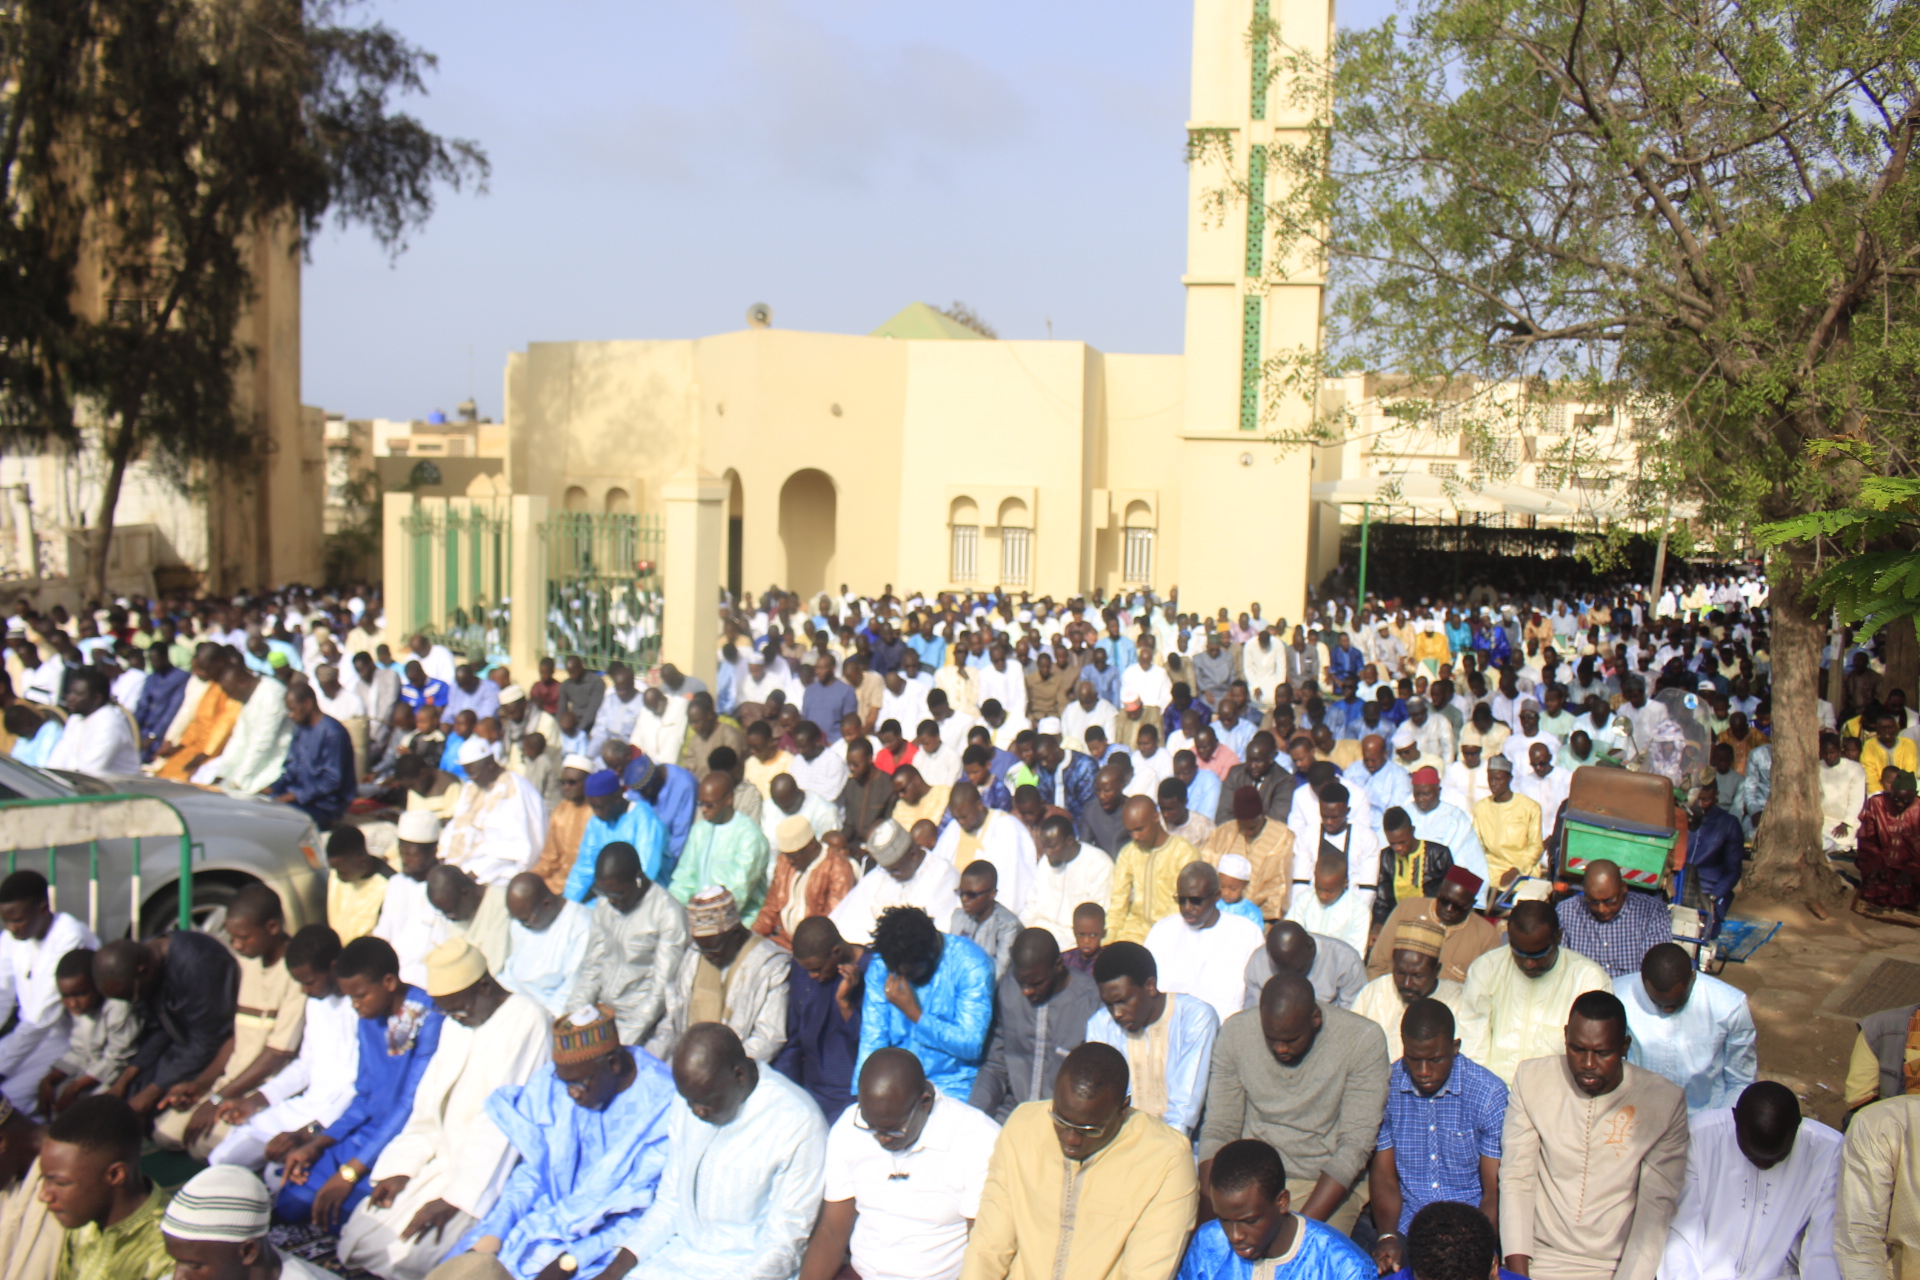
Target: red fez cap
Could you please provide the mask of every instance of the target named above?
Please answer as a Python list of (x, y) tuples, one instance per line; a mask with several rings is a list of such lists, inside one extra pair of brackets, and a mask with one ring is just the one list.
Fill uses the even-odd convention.
[(1233, 800), (1233, 813), (1236, 820), (1251, 820), (1262, 815), (1264, 809), (1258, 789), (1252, 786), (1242, 786), (1235, 793)]
[(1416, 785), (1438, 785), (1441, 781), (1439, 772), (1433, 766), (1424, 766), (1411, 773), (1411, 782)]
[(1444, 882), (1458, 884), (1471, 893), (1477, 894), (1484, 883), (1481, 877), (1456, 864), (1448, 872), (1444, 878)]

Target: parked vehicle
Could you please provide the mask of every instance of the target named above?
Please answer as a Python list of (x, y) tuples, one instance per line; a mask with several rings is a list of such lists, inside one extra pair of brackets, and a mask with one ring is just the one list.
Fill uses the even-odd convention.
[[(167, 802), (185, 825), (192, 873), (188, 916), (201, 928), (214, 920), (243, 885), (259, 881), (276, 890), (284, 906), (288, 932), (325, 919), (324, 841), (309, 817), (296, 808), (146, 777), (98, 777), (32, 767), (0, 755), (0, 809), (9, 801), (100, 798), (99, 805), (23, 806), (10, 825), (29, 843), (44, 834), (59, 841), (52, 850), (57, 908), (84, 920), (104, 939), (129, 935), (129, 926), (138, 923), (137, 936), (150, 936), (174, 926), (179, 918), (181, 858), (180, 839), (149, 836), (139, 840), (139, 899), (136, 921), (134, 839), (121, 835), (125, 806), (109, 797), (148, 796)], [(48, 872), (48, 845), (25, 843), (19, 848), (0, 848), (8, 867)], [(97, 890), (90, 894), (97, 856)]]

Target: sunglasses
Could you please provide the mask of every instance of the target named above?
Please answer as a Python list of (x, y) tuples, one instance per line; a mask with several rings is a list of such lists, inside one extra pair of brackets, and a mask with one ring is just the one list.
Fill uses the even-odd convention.
[(1089, 1125), (1072, 1123), (1062, 1118), (1057, 1111), (1050, 1108), (1049, 1115), (1054, 1125), (1059, 1128), (1086, 1136), (1093, 1136), (1104, 1132), (1112, 1122), (1111, 1118), (1098, 1124)]
[(1532, 952), (1521, 951), (1517, 948), (1511, 948), (1515, 959), (1532, 960), (1544, 959), (1553, 953), (1559, 944), (1557, 942), (1541, 950)]
[(958, 891), (959, 898), (964, 901), (973, 901), (987, 896), (996, 891), (992, 890), (974, 890), (970, 891), (963, 888)]
[(893, 1140), (903, 1139), (911, 1132), (914, 1120), (923, 1106), (927, 1105), (929, 1099), (923, 1096), (910, 1111), (902, 1128), (892, 1129), (877, 1127), (866, 1122), (863, 1111), (856, 1107), (852, 1122), (855, 1128), (873, 1135), (877, 1138)]
[(1214, 900), (1211, 895), (1195, 895), (1193, 896), (1176, 896), (1176, 903), (1181, 906), (1202, 906)]

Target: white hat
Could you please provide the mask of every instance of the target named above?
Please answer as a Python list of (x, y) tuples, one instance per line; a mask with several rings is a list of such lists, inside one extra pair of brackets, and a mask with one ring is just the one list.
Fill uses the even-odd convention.
[(523, 689), (518, 684), (509, 684), (499, 693), (499, 702), (504, 705), (524, 699), (527, 695)]
[(1218, 874), (1249, 882), (1252, 875), (1250, 860), (1245, 856), (1234, 852), (1222, 856), (1217, 868)]
[(264, 1237), (269, 1229), (271, 1200), (260, 1178), (240, 1165), (214, 1165), (191, 1178), (175, 1193), (165, 1212), (161, 1226), (162, 1233), (184, 1241), (243, 1243)]
[(426, 809), (409, 809), (402, 813), (397, 826), (397, 839), (416, 844), (436, 844), (441, 834), (441, 823), (438, 816)]
[(476, 734), (463, 742), (457, 754), (457, 762), (462, 766), (473, 764), (483, 759), (495, 759), (494, 745)]
[(585, 774), (590, 774), (597, 771), (599, 767), (594, 762), (584, 755), (575, 753), (565, 755), (562, 762), (562, 770), (576, 770)]
[(1056, 716), (1041, 717), (1036, 726), (1036, 731), (1042, 735), (1059, 735), (1062, 731), (1062, 723), (1060, 718)]

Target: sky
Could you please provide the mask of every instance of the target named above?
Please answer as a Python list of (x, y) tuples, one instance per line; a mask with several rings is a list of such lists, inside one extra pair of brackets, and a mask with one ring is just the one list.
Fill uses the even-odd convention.
[[(303, 275), (303, 402), (352, 417), (421, 418), (473, 396), (483, 414), (499, 420), (506, 355), (535, 341), (690, 338), (742, 328), (749, 304), (767, 302), (776, 327), (864, 334), (910, 302), (967, 303), (1004, 338), (1075, 338), (1110, 352), (1177, 352), (1181, 345), (1186, 172), (1182, 157), (1191, 59), (1190, 7), (1175, 0), (985, 0), (939, 6), (892, 0), (544, 0), (372, 0), (358, 8), (439, 58), (425, 95), (401, 104), (439, 134), (477, 141), (493, 163), (485, 194), (442, 191), (433, 217), (395, 257), (360, 230), (330, 228), (316, 240)], [(1370, 20), (1387, 0), (1363, 0), (1341, 20)]]

